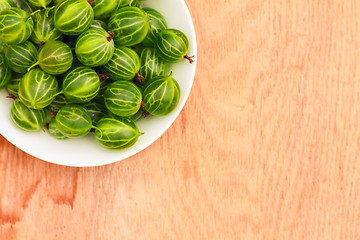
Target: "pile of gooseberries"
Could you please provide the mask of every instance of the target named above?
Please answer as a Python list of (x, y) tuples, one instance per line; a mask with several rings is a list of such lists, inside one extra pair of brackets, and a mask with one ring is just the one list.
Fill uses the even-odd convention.
[(178, 29), (169, 29), (163, 15), (155, 9), (142, 7), (139, 0), (0, 0), (0, 89), (6, 88), (9, 93), (8, 97), (14, 99), (10, 109), (10, 116), (15, 125), (25, 131), (32, 132), (47, 129), (49, 134), (59, 140), (83, 137), (93, 132), (100, 145), (106, 148), (123, 149), (134, 145), (142, 134), (135, 123), (141, 119), (152, 115), (159, 116), (167, 115), (177, 107), (180, 96), (179, 85), (170, 72), (169, 65), (187, 60), (192, 63), (192, 57), (188, 57), (189, 41), (185, 34)]

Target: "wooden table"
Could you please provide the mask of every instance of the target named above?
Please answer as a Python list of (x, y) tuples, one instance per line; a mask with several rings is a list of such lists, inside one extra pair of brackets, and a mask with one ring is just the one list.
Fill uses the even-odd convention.
[(36, 159), (17, 149), (1, 137), (0, 142), (0, 240), (19, 239), (68, 239), (72, 240), (129, 239), (229, 240), (246, 239), (302, 239), (347, 240), (360, 239), (360, 121), (360, 0), (224, 0), (186, 0), (195, 22), (199, 46), (197, 75), (190, 97), (182, 113), (171, 128), (149, 148), (129, 159), (107, 166), (92, 168), (74, 168), (57, 166)]

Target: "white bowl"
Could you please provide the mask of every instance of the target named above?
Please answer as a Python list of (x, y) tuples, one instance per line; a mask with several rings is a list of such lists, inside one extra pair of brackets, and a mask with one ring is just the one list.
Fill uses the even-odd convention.
[(196, 63), (196, 38), (193, 23), (187, 7), (183, 0), (149, 0), (143, 2), (142, 7), (151, 7), (162, 13), (167, 21), (169, 28), (175, 28), (184, 32), (187, 36), (190, 43), (189, 56), (195, 55), (193, 65), (185, 60), (170, 67), (173, 72), (173, 76), (179, 83), (181, 90), (181, 94), (179, 103), (177, 107), (173, 112), (166, 116), (158, 117), (153, 116), (138, 122), (138, 126), (141, 132), (146, 133), (141, 136), (136, 144), (130, 148), (123, 150), (109, 150), (101, 147), (97, 142), (94, 135), (90, 134), (84, 138), (67, 140), (63, 141), (52, 138), (48, 133), (40, 132), (31, 133), (23, 131), (16, 127), (10, 118), (9, 112), (11, 104), (13, 100), (6, 98), (7, 90), (0, 90), (0, 133), (9, 141), (14, 145), (25, 152), (37, 158), (56, 164), (68, 166), (85, 167), (105, 165), (119, 161), (129, 157), (141, 151), (146, 148), (159, 138), (172, 124), (180, 113), (189, 95), (195, 75)]

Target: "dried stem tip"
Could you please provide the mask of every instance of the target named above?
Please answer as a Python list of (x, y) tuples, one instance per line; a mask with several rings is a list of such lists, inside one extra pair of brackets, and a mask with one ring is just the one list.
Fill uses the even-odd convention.
[(6, 96), (6, 98), (10, 98), (14, 100), (18, 99), (17, 98), (16, 96), (10, 93)]
[(111, 42), (111, 41), (113, 38), (114, 37), (114, 33), (109, 31), (108, 30), (109, 37), (107, 37), (107, 41), (110, 42)]
[(39, 47), (39, 49), (45, 44), (47, 43), (45, 41), (41, 41)]
[(95, 0), (90, 0), (87, 2), (91, 5)]
[(144, 118), (146, 118), (150, 116), (150, 113), (146, 111), (143, 112)]
[(195, 61), (191, 58), (194, 58), (194, 56), (190, 56), (190, 57), (187, 55), (185, 55), (184, 58), (188, 60), (189, 60), (190, 64), (191, 64)]
[(146, 79), (138, 73), (135, 74), (135, 75), (138, 79), (139, 82), (142, 82)]
[(106, 75), (104, 74), (100, 74), (98, 75), (99, 79), (108, 79), (110, 78)]
[(51, 113), (55, 118), (57, 116), (57, 112), (53, 109), (52, 108)]
[(141, 106), (144, 107), (146, 106), (145, 102), (141, 101)]

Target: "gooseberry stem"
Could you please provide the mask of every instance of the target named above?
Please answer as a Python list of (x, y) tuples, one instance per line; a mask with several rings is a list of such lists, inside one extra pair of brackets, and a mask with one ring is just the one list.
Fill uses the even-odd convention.
[(34, 67), (38, 65), (39, 63), (39, 61), (38, 61), (35, 63), (27, 69), (28, 72)]
[(131, 82), (134, 83), (137, 87), (141, 88), (142, 86), (138, 79), (135, 79)]
[(146, 103), (142, 101), (141, 102), (141, 106), (144, 107), (146, 106)]
[(144, 118), (146, 118), (150, 116), (150, 113), (146, 111), (143, 111)]
[(40, 9), (37, 10), (30, 14), (30, 16), (28, 18), (32, 16), (42, 10)]
[(63, 91), (59, 91), (61, 92), (56, 93), (54, 97), (59, 96), (57, 95), (63, 94)]
[(191, 58), (194, 58), (194, 56), (190, 56), (186, 55), (183, 57), (188, 60), (189, 60), (190, 64), (191, 64), (195, 61)]
[(57, 112), (53, 109), (51, 109), (51, 113), (55, 118), (57, 116)]
[(111, 41), (113, 38), (114, 37), (114, 33), (109, 31), (108, 30), (109, 37), (107, 37), (107, 41), (110, 42), (111, 42)]
[(100, 74), (98, 75), (99, 79), (108, 79), (110, 78), (106, 75), (104, 74)]
[(17, 98), (16, 96), (10, 93), (6, 96), (6, 98), (10, 98), (14, 100), (18, 99)]
[(138, 78), (139, 82), (142, 82), (146, 79), (138, 73), (137, 73), (134, 75)]
[(49, 12), (56, 7), (54, 6), (49, 8), (45, 8), (46, 10), (46, 16), (48, 17)]
[(45, 41), (41, 41), (39, 47), (39, 49), (45, 44), (47, 43)]
[(90, 0), (87, 2), (91, 5), (95, 0)]

